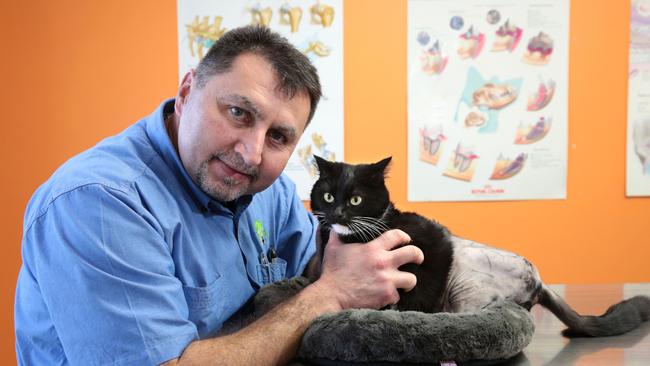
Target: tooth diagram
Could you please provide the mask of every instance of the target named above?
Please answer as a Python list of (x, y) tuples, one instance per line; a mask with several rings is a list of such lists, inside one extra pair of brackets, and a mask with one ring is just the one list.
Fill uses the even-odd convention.
[(552, 122), (552, 118), (548, 117), (541, 116), (536, 122), (529, 124), (525, 124), (521, 123), (518, 127), (516, 133), (515, 142), (513, 143), (520, 145), (527, 144), (531, 144), (538, 141), (542, 139), (547, 135), (550, 130)]
[(475, 31), (473, 26), (469, 26), (471, 27), (464, 33), (459, 36), (459, 46), (457, 51), (459, 55), (462, 59), (471, 58), (476, 58), (480, 53), (483, 47), (485, 40), (485, 34)]
[(549, 35), (545, 33), (540, 31), (538, 35), (530, 39), (527, 48), (527, 50), (523, 57), (524, 62), (534, 65), (545, 65), (549, 62), (551, 55), (553, 51), (553, 39)]
[(272, 19), (273, 11), (270, 7), (262, 8), (260, 4), (258, 3), (249, 9), (252, 18), (251, 23), (253, 25), (259, 25), (263, 26), (268, 27)]
[(495, 180), (501, 180), (510, 178), (514, 176), (520, 172), (523, 168), (525, 164), (527, 157), (526, 153), (521, 153), (513, 160), (506, 159), (501, 153), (494, 167), (493, 172), (490, 179)]
[(509, 20), (505, 20), (507, 21), (502, 25), (499, 28), (496, 32), (496, 38), (492, 46), (492, 52), (507, 51), (512, 52), (517, 46), (521, 38), (523, 31), (521, 28), (514, 26), (510, 24)]
[(302, 9), (299, 7), (291, 7), (287, 2), (281, 6), (280, 11), (280, 24), (290, 25), (292, 34), (298, 31), (299, 26), (302, 16)]
[[(444, 70), (447, 64), (448, 57), (443, 55), (440, 48), (439, 42), (437, 39), (430, 48), (423, 50), (420, 56), (421, 67), (422, 71), (428, 74), (441, 74)], [(419, 41), (426, 40), (425, 44), (429, 43), (427, 38), (421, 37), (420, 36)]]
[(322, 27), (330, 27), (334, 19), (335, 11), (333, 7), (329, 5), (322, 4), (318, 0), (315, 5), (310, 8), (311, 20), (311, 24), (316, 24), (324, 26)]
[(484, 113), (487, 118), (484, 124), (479, 127), (478, 133), (494, 133), (498, 131), (500, 111), (510, 103), (514, 101), (513, 97), (516, 97), (523, 81), (522, 78), (510, 79), (501, 81), (499, 77), (494, 76), (488, 80), (474, 67), (469, 67), (466, 82), (454, 113), (454, 121), (458, 122), (462, 103), (469, 108), (467, 109), (478, 108)]
[(450, 159), (449, 163), (443, 175), (453, 178), (466, 181), (470, 181), (474, 175), (477, 163), (476, 162), (479, 156), (475, 154), (473, 146), (464, 146), (459, 142)]
[(420, 128), (419, 133), (420, 131), (420, 160), (429, 163), (433, 165), (437, 165), (444, 146), (444, 143), (447, 139), (442, 131), (442, 127), (439, 125), (433, 128)]
[(635, 151), (640, 160), (643, 167), (643, 173), (650, 176), (650, 118), (643, 120), (637, 121), (634, 126), (633, 133), (633, 138), (635, 147)]
[[(221, 16), (215, 16), (212, 25), (209, 21), (209, 16), (204, 16), (201, 22), (199, 21), (200, 17), (196, 15), (192, 23), (185, 25), (189, 42), (190, 53), (193, 58), (198, 56), (199, 60), (203, 58), (203, 49), (208, 49), (225, 33), (227, 29), (220, 26), (223, 19)], [(196, 52), (195, 49), (195, 44), (196, 46)]]
[(553, 97), (555, 90), (556, 84), (551, 78), (547, 82), (542, 81), (541, 80), (535, 93), (531, 94), (528, 99), (527, 108), (528, 111), (535, 111), (540, 110), (547, 106), (550, 102)]
[(311, 52), (312, 52), (318, 56), (323, 57), (325, 57), (329, 55), (331, 51), (329, 47), (325, 46), (321, 41), (311, 41), (313, 42), (309, 42), (309, 46), (302, 52), (306, 55), (307, 55)]

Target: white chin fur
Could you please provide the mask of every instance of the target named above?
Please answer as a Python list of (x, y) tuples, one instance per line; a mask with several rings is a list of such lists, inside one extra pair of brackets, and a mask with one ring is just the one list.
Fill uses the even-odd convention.
[(348, 227), (338, 224), (334, 224), (333, 223), (332, 228), (337, 234), (342, 235), (348, 235), (354, 233)]

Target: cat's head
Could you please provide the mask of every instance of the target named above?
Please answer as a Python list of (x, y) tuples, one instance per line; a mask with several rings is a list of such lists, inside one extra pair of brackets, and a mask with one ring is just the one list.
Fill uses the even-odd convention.
[(322, 225), (330, 227), (338, 233), (344, 235), (354, 234), (362, 239), (372, 239), (387, 229), (384, 219), (392, 206), (389, 197), (389, 193), (385, 185), (385, 178), (390, 157), (375, 163), (354, 165), (338, 162), (331, 162), (314, 155), (320, 176), (311, 190), (311, 205), (312, 211)]

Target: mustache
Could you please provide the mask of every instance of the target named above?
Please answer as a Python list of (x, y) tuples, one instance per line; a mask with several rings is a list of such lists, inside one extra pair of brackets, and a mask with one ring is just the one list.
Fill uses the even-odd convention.
[(239, 153), (232, 151), (228, 152), (218, 152), (210, 156), (210, 161), (216, 160), (220, 160), (227, 165), (233, 169), (250, 176), (255, 180), (259, 175), (259, 168), (260, 167), (246, 164), (245, 160)]

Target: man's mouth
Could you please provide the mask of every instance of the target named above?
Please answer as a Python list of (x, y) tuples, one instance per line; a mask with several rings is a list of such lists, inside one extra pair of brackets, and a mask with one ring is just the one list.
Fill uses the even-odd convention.
[[(230, 156), (227, 154), (221, 154), (221, 156), (217, 155), (213, 156), (211, 160), (218, 162), (221, 167), (221, 169), (226, 176), (238, 180), (246, 179), (247, 180), (252, 181), (256, 179), (258, 174), (256, 167), (244, 166), (242, 157), (236, 156)], [(241, 160), (241, 163), (238, 161)]]
[(237, 169), (232, 167), (225, 162), (221, 160), (220, 160), (224, 167), (224, 169), (228, 175), (232, 175), (237, 174), (248, 176), (250, 177), (250, 174), (248, 174)]

